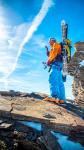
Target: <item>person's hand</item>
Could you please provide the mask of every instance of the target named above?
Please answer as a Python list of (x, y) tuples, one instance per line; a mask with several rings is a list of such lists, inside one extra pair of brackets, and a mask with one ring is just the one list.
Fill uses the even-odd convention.
[(47, 64), (49, 67), (51, 63), (48, 59)]

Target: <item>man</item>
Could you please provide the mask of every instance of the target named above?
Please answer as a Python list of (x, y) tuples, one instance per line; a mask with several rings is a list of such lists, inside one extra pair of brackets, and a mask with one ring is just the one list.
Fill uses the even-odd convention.
[(54, 38), (50, 38), (49, 41), (50, 47), (51, 45), (51, 49), (49, 52), (47, 46), (45, 47), (47, 51), (48, 61), (47, 60), (47, 65), (51, 67), (50, 74), (49, 73), (49, 78), (50, 90), (51, 98), (54, 98), (55, 100), (55, 102), (60, 103), (66, 102), (65, 101), (65, 90), (63, 81), (62, 76), (62, 71), (61, 73), (62, 69), (62, 64), (63, 66), (62, 60), (61, 49), (61, 45), (58, 43), (57, 42)]

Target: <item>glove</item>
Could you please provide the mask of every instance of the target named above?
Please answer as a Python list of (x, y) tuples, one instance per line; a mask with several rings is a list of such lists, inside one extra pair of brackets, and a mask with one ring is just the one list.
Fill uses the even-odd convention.
[(47, 64), (49, 67), (51, 63), (48, 59)]

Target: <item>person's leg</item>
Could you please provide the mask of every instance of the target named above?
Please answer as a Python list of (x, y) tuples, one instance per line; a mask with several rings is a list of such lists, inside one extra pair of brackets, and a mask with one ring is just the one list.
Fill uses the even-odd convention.
[(59, 98), (58, 96), (59, 100), (64, 100), (64, 102), (66, 98), (65, 97), (65, 89), (63, 80), (62, 76), (62, 72), (61, 72), (63, 65), (63, 63), (59, 62), (57, 62), (58, 70), (58, 80), (59, 94)]
[(60, 93), (59, 98), (60, 100), (64, 100), (65, 101), (66, 100), (65, 95), (65, 89), (63, 79), (62, 78), (62, 74), (60, 70), (59, 72), (59, 89)]
[(52, 67), (49, 77), (50, 91), (51, 96), (57, 98), (59, 97), (59, 83), (57, 82), (59, 82), (58, 78), (59, 76), (58, 71), (59, 73), (58, 69), (57, 69), (54, 67)]

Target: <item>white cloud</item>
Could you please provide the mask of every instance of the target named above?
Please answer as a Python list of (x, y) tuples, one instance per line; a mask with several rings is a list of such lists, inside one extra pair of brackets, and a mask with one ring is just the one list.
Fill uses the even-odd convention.
[[(23, 38), (26, 33), (26, 32), (28, 25), (27, 23), (22, 23), (24, 24), (20, 24), (19, 26), (11, 28), (10, 31), (12, 33), (14, 29), (15, 33), (14, 37), (11, 37), (10, 34), (6, 40), (2, 40), (0, 46), (0, 75), (1, 73), (0, 78), (2, 74), (2, 78), (4, 76), (6, 78), (11, 70), (12, 67), (15, 62), (15, 61), (18, 51), (19, 46)], [(40, 49), (42, 46), (42, 42), (45, 43), (45, 39), (43, 35), (37, 35), (33, 37), (32, 40), (32, 45), (31, 49), (25, 50), (24, 48), (24, 53), (25, 53), (32, 57), (31, 60), (27, 60), (32, 64), (36, 64), (37, 62), (37, 60), (35, 60), (34, 55), (32, 52), (34, 50), (36, 55), (36, 53), (41, 53)], [(25, 67), (29, 64), (25, 64), (26, 66), (20, 62), (18, 62), (16, 68), (20, 69)], [(22, 32), (25, 28), (24, 34), (22, 34)]]
[[(37, 30), (38, 26), (39, 26), (46, 15), (49, 9), (53, 4), (52, 0), (44, 0), (42, 7), (37, 15), (31, 24), (30, 28), (27, 30), (27, 33), (24, 37), (20, 45), (21, 46), (18, 45), (16, 45), (20, 47), (19, 48), (17, 54), (15, 61), (15, 62), (12, 67), (11, 71), (9, 72), (8, 77), (12, 74), (16, 67), (18, 60), (18, 59), (21, 54), (23, 50), (24, 45), (29, 41), (35, 31)], [(22, 34), (21, 33), (18, 29), (17, 35), (18, 38), (19, 36), (18, 35), (20, 35), (20, 33), (22, 37), (24, 35)], [(17, 44), (17, 41), (16, 42)]]
[[(18, 49), (22, 40), (26, 33), (27, 29), (27, 28), (29, 25), (28, 23), (24, 23), (17, 26), (18, 27), (13, 27), (11, 28), (10, 24), (8, 28), (8, 24), (5, 24), (4, 26), (4, 30), (5, 28), (6, 32), (3, 37), (0, 41), (0, 77), (4, 78), (2, 77), (6, 78), (11, 70), (13, 65), (15, 62), (16, 57), (17, 55)], [(22, 66), (20, 65), (19, 65), (20, 67)]]
[[(18, 25), (20, 26), (11, 27), (8, 23), (6, 19), (3, 14), (4, 14), (3, 8), (1, 6), (0, 8), (0, 12), (1, 10), (0, 15), (0, 31), (1, 35), (0, 33), (1, 38), (0, 43), (0, 58), (2, 58), (2, 62), (0, 66), (0, 71), (3, 75), (7, 77), (8, 76), (14, 71), (17, 65), (18, 58), (20, 55), (26, 42), (30, 41), (29, 40), (32, 36), (34, 32), (35, 31), (36, 31), (38, 27), (44, 18), (48, 11), (48, 10), (52, 5), (52, 0), (44, 0), (44, 2), (42, 6), (42, 7), (39, 12), (31, 24), (29, 21), (29, 23), (25, 23)], [(39, 44), (38, 41), (38, 39), (36, 39), (35, 43)], [(42, 40), (41, 42), (40, 40), (41, 46), (43, 46)], [(7, 56), (8, 54), (9, 58)]]

